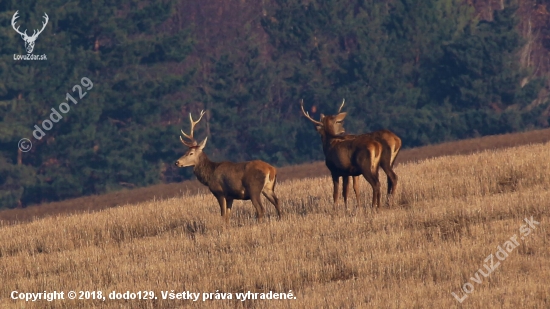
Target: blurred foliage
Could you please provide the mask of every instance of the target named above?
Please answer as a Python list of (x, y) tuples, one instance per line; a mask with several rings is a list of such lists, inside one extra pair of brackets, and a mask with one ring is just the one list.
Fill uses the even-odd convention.
[[(539, 97), (546, 80), (533, 75), (533, 68), (520, 65), (518, 57), (527, 42), (518, 31), (518, 5), (513, 1), (507, 1), (504, 9), (494, 11), (490, 20), (478, 20), (475, 8), (459, 0), (395, 0), (384, 2), (369, 0), (272, 0), (252, 5), (238, 1), (162, 1), (44, 2), (3, 0), (0, 15), (0, 139), (0, 207), (13, 207), (165, 182), (179, 181), (192, 177), (191, 169), (176, 169), (172, 164), (184, 151), (178, 140), (179, 129), (189, 130), (188, 113), (198, 114), (201, 109), (207, 109), (206, 117), (197, 128), (197, 140), (209, 136), (206, 152), (212, 159), (237, 161), (259, 159), (278, 166), (322, 159), (320, 139), (310, 123), (301, 116), (298, 100), (303, 99), (312, 117), (335, 113), (342, 98), (346, 99), (346, 127), (351, 134), (385, 128), (395, 131), (408, 147), (477, 136), (525, 130), (548, 125), (548, 103)], [(20, 17), (16, 23), (31, 31), (40, 27), (44, 11), (49, 15), (49, 23), (37, 39), (34, 54), (47, 54), (47, 61), (14, 61), (13, 54), (25, 54), (24, 43), (11, 27), (11, 18), (18, 9)], [(70, 109), (39, 141), (32, 137), (34, 126), (40, 127), (63, 102), (68, 102)], [(30, 138), (34, 145), (30, 152), (18, 153), (17, 144), (22, 137)], [(83, 77), (89, 78), (94, 84), (81, 99), (73, 85), (84, 86)], [(74, 97), (78, 104), (67, 101), (67, 93)]]

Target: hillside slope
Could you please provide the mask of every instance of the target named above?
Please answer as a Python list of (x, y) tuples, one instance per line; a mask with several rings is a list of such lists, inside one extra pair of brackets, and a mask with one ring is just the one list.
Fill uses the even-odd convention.
[[(27, 222), (35, 219), (53, 215), (96, 211), (112, 207), (129, 204), (134, 204), (151, 200), (158, 200), (208, 192), (197, 180), (175, 183), (161, 184), (148, 187), (122, 191), (101, 195), (84, 197), (63, 201), (36, 205), (22, 209), (15, 209), (0, 211), (0, 222), (9, 223)], [(483, 150), (509, 147), (534, 143), (541, 143), (550, 141), (550, 129), (546, 129), (517, 133), (489, 136), (402, 150), (396, 160), (396, 165), (445, 155), (468, 154)], [(310, 177), (328, 176), (329, 172), (322, 161), (306, 164), (289, 166), (279, 168), (278, 178), (279, 182)], [(382, 171), (381, 176), (385, 177)]]

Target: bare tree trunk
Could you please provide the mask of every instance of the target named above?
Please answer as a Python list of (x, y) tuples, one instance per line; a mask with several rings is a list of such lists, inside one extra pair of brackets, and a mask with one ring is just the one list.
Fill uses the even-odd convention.
[(17, 160), (17, 165), (22, 165), (22, 153), (21, 149), (18, 149)]
[(206, 115), (206, 132), (208, 137), (211, 137), (210, 126), (210, 124), (209, 126), (211, 116), (209, 106), (210, 97), (208, 89), (207, 80), (207, 76), (208, 76), (207, 72), (207, 68), (203, 61), (202, 69), (203, 81), (202, 80), (203, 86), (203, 90), (205, 94), (206, 99), (204, 105), (205, 103)]
[(527, 22), (527, 29), (523, 34), (524, 38), (526, 38), (526, 43), (524, 47), (522, 48), (520, 56), (520, 65), (524, 68), (530, 67), (531, 65), (531, 54), (534, 42), (534, 39), (532, 31), (531, 17)]

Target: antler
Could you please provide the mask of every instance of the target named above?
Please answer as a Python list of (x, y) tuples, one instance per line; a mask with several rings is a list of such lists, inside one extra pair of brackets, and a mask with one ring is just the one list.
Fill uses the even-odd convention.
[(12, 18), (11, 23), (13, 28), (18, 34), (27, 36), (26, 31), (26, 29), (24, 33), (23, 33), (18, 30), (20, 26), (16, 27), (18, 28), (15, 27), (16, 21), (19, 17), (18, 15), (17, 17), (18, 11), (16, 11)]
[(312, 122), (317, 125), (323, 125), (322, 122), (317, 121), (311, 118), (309, 114), (309, 113), (304, 110), (303, 102), (303, 98), (300, 102), (302, 112), (306, 118), (310, 120)]
[(340, 113), (345, 103), (345, 99), (343, 99), (342, 103), (339, 109), (338, 108), (338, 113)]
[(44, 13), (46, 15), (42, 17), (45, 18), (45, 22), (43, 22), (43, 25), (42, 29), (38, 31), (39, 32), (35, 34), (36, 30), (33, 30), (33, 35), (30, 37), (35, 38), (45, 29), (45, 28), (49, 20), (48, 14)]
[(19, 17), (18, 15), (17, 17), (18, 11), (16, 11), (12, 18), (12, 19), (11, 23), (13, 28), (18, 34), (23, 35), (26, 37), (34, 39), (44, 30), (49, 20), (48, 14), (44, 13), (46, 15), (42, 17), (45, 18), (45, 22), (43, 22), (43, 26), (41, 30), (40, 29), (37, 34), (36, 31), (38, 30), (33, 30), (33, 35), (29, 37), (26, 33), (27, 30), (26, 29), (23, 33), (18, 30), (20, 26), (19, 25), (16, 29), (15, 27), (16, 19), (20, 18)]
[(183, 140), (181, 136), (180, 137), (181, 142), (185, 145), (189, 147), (192, 147), (197, 145), (197, 143), (193, 136), (194, 132), (194, 128), (197, 123), (199, 123), (205, 113), (205, 112), (203, 109), (200, 114), (200, 116), (198, 120), (196, 121), (193, 120), (191, 113), (189, 115), (190, 120), (191, 124), (191, 128), (190, 135), (188, 135), (181, 130), (182, 135), (192, 141), (190, 142), (192, 143), (188, 143)]

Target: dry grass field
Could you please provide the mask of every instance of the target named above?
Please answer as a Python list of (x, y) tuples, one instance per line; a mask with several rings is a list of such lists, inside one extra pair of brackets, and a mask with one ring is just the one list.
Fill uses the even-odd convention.
[[(285, 214), (282, 220), (277, 220), (274, 208), (263, 199), (269, 219), (263, 224), (256, 224), (253, 207), (250, 202), (235, 201), (229, 229), (224, 227), (216, 200), (211, 194), (180, 197), (106, 209), (98, 212), (45, 218), (26, 223), (0, 226), (0, 308), (443, 308), (550, 308), (550, 219), (550, 142), (455, 156), (446, 156), (400, 165), (395, 169), (401, 180), (396, 195), (389, 206), (374, 212), (369, 208), (371, 192), (365, 181), (361, 181), (362, 199), (358, 206), (354, 197), (346, 210), (342, 201), (335, 209), (331, 200), (332, 184), (329, 177), (309, 178), (283, 182), (276, 187)], [(22, 292), (64, 291), (67, 299), (67, 291), (102, 291), (107, 300), (65, 300), (30, 302), (10, 300), (10, 294), (15, 290)], [(232, 293), (233, 300), (197, 300), (162, 300), (162, 291)], [(283, 300), (235, 300), (237, 293), (289, 292), (297, 299)], [(157, 300), (109, 300), (110, 291), (154, 291)], [(491, 267), (490, 254), (495, 268), (486, 278), (478, 272)], [(532, 217), (536, 222), (530, 227), (523, 219)], [(461, 304), (452, 294), (460, 298), (468, 295)], [(499, 247), (509, 251), (505, 258)]]

